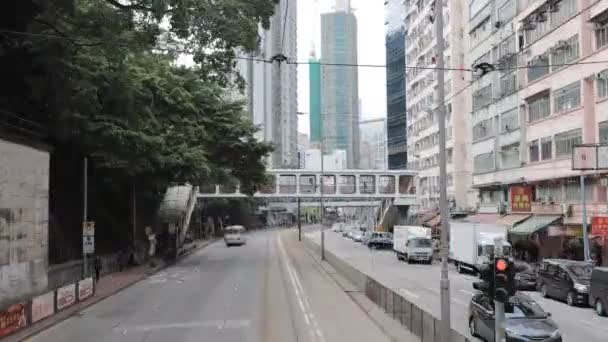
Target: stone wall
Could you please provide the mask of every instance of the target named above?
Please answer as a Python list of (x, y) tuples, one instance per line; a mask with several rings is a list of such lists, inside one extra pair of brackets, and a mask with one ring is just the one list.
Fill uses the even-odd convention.
[(48, 214), (49, 192), (49, 170), (50, 156), (49, 152), (14, 143), (0, 139), (0, 308), (22, 298), (28, 298), (43, 291), (47, 288), (48, 253)]

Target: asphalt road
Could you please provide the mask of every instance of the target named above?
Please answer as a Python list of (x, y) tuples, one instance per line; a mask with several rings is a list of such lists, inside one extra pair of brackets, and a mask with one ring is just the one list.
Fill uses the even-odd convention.
[(248, 242), (245, 246), (228, 248), (221, 242), (214, 243), (161, 272), (85, 310), (79, 314), (33, 337), (31, 341), (60, 341), (64, 342), (97, 341), (144, 341), (148, 342), (209, 341), (278, 342), (301, 341), (321, 342), (342, 341), (390, 341), (382, 331), (319, 266), (296, 240), (294, 232), (272, 230), (248, 235)]
[[(440, 270), (440, 264), (436, 261), (434, 265), (410, 264), (397, 260), (393, 251), (371, 251), (365, 246), (343, 237), (338, 233), (326, 230), (326, 248), (336, 255), (358, 269), (378, 280), (385, 285), (400, 292), (403, 297), (436, 316), (440, 318), (440, 294), (439, 290)], [(547, 311), (552, 313), (552, 317), (559, 327), (565, 341), (603, 342), (608, 340), (608, 318), (597, 316), (591, 308), (571, 307), (564, 303), (555, 300), (542, 298), (539, 292), (529, 292), (527, 293)], [(450, 265), (451, 320), (453, 328), (468, 336), (468, 324), (467, 320), (468, 304), (475, 291), (472, 287), (472, 283), (480, 280), (472, 275), (460, 274)], [(307, 236), (317, 242), (320, 240), (320, 232), (307, 232)]]

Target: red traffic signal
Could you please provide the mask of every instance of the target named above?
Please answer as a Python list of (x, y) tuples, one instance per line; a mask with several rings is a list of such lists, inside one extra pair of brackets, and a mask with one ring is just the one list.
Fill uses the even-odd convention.
[(495, 270), (499, 272), (505, 272), (507, 269), (509, 264), (507, 260), (499, 258), (500, 259), (496, 259), (495, 264)]

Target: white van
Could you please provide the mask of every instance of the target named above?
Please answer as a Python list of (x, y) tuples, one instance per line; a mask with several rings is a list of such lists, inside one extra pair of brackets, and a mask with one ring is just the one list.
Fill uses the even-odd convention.
[(227, 247), (235, 245), (242, 245), (246, 243), (246, 239), (244, 235), (245, 229), (242, 225), (232, 225), (228, 226), (224, 229), (224, 239)]

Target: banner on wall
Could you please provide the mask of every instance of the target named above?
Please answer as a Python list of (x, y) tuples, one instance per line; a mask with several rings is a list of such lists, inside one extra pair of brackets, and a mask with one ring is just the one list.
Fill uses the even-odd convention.
[(20, 303), (14, 304), (9, 307), (4, 311), (0, 311), (0, 337), (4, 337), (20, 329), (25, 327), (27, 325), (26, 314), (26, 305), (25, 301)]
[(54, 313), (54, 292), (51, 292), (32, 298), (32, 303), (31, 312), (32, 322), (36, 322), (50, 316)]
[(76, 288), (75, 284), (71, 284), (57, 289), (57, 310), (61, 310), (74, 304), (76, 300)]
[(78, 300), (80, 301), (85, 299), (89, 297), (93, 294), (93, 281), (91, 277), (78, 281)]
[(531, 212), (532, 201), (533, 197), (533, 190), (531, 186), (513, 186), (510, 188), (511, 210), (513, 212)]

